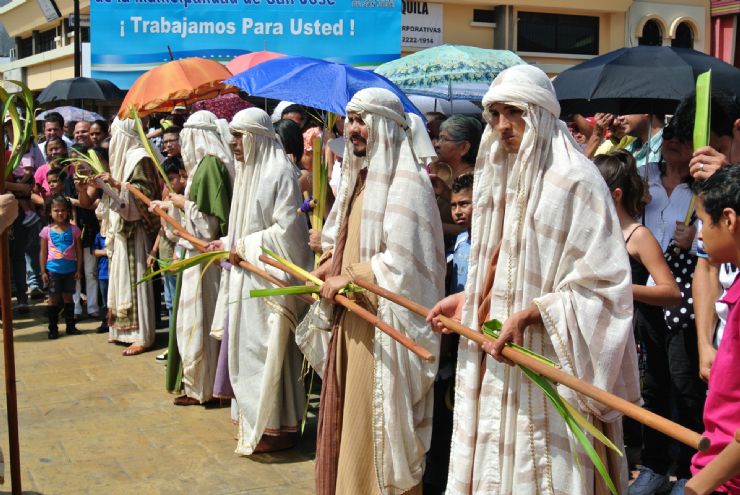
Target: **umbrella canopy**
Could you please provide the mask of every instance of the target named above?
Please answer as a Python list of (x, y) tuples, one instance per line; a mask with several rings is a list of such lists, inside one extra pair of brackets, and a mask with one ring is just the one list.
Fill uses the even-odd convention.
[(470, 100), (449, 100), (444, 99), (418, 95), (409, 95), (409, 98), (419, 110), (426, 114), (433, 111), (440, 112), (446, 115), (459, 114), (473, 114), (480, 116), (482, 112), (482, 108), (480, 101), (474, 102)]
[(234, 75), (249, 69), (256, 65), (272, 59), (284, 57), (286, 55), (268, 51), (261, 51), (249, 53), (236, 57), (226, 64), (226, 68)]
[(94, 112), (73, 106), (61, 106), (40, 113), (37, 115), (36, 120), (44, 120), (49, 113), (59, 113), (65, 121), (85, 121), (92, 122), (96, 120), (106, 120), (102, 116)]
[(118, 88), (115, 84), (108, 80), (83, 77), (74, 78), (54, 81), (41, 92), (37, 98), (37, 101), (42, 104), (56, 101), (77, 100), (119, 100), (123, 98), (124, 92)]
[(511, 51), (487, 49), (460, 45), (443, 45), (426, 49), (376, 67), (375, 72), (386, 77), (407, 93), (446, 99), (481, 100), (494, 78), (503, 70), (511, 66), (524, 64), (524, 61)]
[(361, 89), (375, 87), (388, 89), (400, 98), (405, 110), (422, 116), (422, 114), (399, 88), (385, 78), (373, 72), (342, 64), (306, 57), (283, 57), (264, 62), (225, 81), (228, 84), (234, 85), (254, 96), (290, 101), (345, 116), (345, 107), (355, 93)]
[(702, 72), (712, 69), (712, 88), (723, 90), (736, 95), (740, 94), (740, 70), (718, 59), (692, 49), (657, 46), (640, 46), (616, 50), (582, 63), (563, 72), (553, 81), (554, 86), (564, 114), (573, 113), (592, 114), (596, 112), (609, 112), (617, 114), (638, 113), (654, 113), (659, 114), (672, 113), (680, 101), (694, 90), (696, 78)]
[(141, 116), (156, 112), (167, 112), (172, 110), (175, 105), (187, 105), (198, 101), (215, 97), (222, 93), (237, 92), (236, 88), (230, 87), (222, 83), (224, 79), (231, 77), (231, 73), (221, 64), (213, 60), (195, 57), (168, 62), (146, 72), (137, 79), (129, 90), (118, 113), (119, 118), (127, 118), (132, 105)]
[(249, 102), (242, 99), (236, 94), (224, 94), (212, 99), (200, 101), (193, 104), (193, 110), (207, 110), (213, 113), (218, 117), (230, 121), (238, 111), (254, 106)]

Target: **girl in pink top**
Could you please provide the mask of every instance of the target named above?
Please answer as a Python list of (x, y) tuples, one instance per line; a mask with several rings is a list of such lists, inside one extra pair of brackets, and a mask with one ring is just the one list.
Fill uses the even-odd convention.
[(75, 326), (73, 295), (76, 287), (76, 282), (81, 278), (82, 268), (82, 249), (80, 241), (81, 232), (78, 227), (70, 223), (71, 212), (72, 206), (68, 199), (58, 194), (52, 197), (49, 205), (52, 223), (41, 231), (40, 259), (41, 273), (44, 283), (48, 285), (49, 293), (49, 304), (47, 308), (49, 323), (48, 339), (58, 339), (58, 319), (60, 311), (60, 297), (63, 301), (67, 335), (77, 335), (81, 333)]
[[(735, 432), (740, 429), (740, 304), (740, 278), (736, 278), (734, 283), (728, 290), (722, 301), (728, 305), (729, 312), (721, 343), (710, 371), (709, 386), (703, 417), (705, 429), (704, 435), (711, 441), (711, 447), (705, 452), (698, 452), (692, 459), (692, 473), (696, 474), (717, 456), (733, 439)], [(697, 184), (697, 213), (702, 222), (700, 238), (712, 264), (729, 263), (740, 266), (740, 165), (726, 167), (718, 171), (702, 184)], [(740, 473), (714, 489), (720, 493), (740, 494)]]

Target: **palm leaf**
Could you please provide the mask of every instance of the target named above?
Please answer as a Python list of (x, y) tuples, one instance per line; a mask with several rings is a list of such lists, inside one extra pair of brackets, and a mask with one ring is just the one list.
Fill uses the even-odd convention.
[(261, 246), (262, 251), (268, 256), (285, 265), (300, 273), (309, 280), (316, 285), (321, 286), (324, 282), (320, 279), (309, 272), (305, 270), (301, 267), (293, 263), (267, 248), (263, 246)]
[(290, 295), (312, 294), (319, 293), (320, 287), (313, 285), (314, 286), (304, 285), (300, 285), (298, 286), (289, 286), (277, 288), (253, 290), (250, 291), (250, 297), (268, 297)]
[(143, 124), (135, 107), (132, 105), (130, 108), (130, 115), (135, 121), (136, 129), (141, 142), (147, 153), (153, 162), (157, 171), (158, 171), (170, 191), (172, 191), (172, 186), (157, 155), (151, 145), (143, 128)]
[[(573, 406), (561, 397), (552, 381), (545, 377), (522, 365), (517, 365), (528, 378), (540, 388), (564, 421), (566, 425), (583, 449), (609, 488), (612, 494), (617, 495), (616, 489), (607, 470), (584, 431), (585, 430), (598, 440), (621, 456), (621, 451), (604, 435), (596, 428)], [(489, 320), (482, 325), (483, 333), (493, 338), (498, 339), (503, 324), (498, 320)], [(530, 350), (508, 341), (506, 345), (551, 366), (558, 366), (554, 362)]]
[(709, 141), (711, 112), (711, 69), (697, 76), (696, 85), (696, 102), (695, 119), (693, 135), (693, 142), (694, 150), (708, 145)]
[(166, 266), (157, 270), (147, 273), (137, 284), (144, 283), (152, 279), (161, 274), (172, 275), (179, 273), (193, 267), (203, 264), (210, 266), (210, 263), (228, 259), (229, 251), (213, 251), (199, 254), (185, 259), (173, 262)]

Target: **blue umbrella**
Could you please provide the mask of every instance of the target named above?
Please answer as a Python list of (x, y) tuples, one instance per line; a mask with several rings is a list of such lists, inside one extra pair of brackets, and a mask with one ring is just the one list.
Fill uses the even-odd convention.
[(415, 113), (423, 117), (421, 113), (398, 87), (384, 77), (373, 72), (346, 65), (308, 57), (283, 57), (261, 63), (226, 80), (225, 83), (239, 88), (253, 96), (283, 100), (287, 100), (307, 106), (345, 116), (345, 107), (355, 93), (362, 89), (374, 87), (388, 89), (399, 97), (406, 111)]

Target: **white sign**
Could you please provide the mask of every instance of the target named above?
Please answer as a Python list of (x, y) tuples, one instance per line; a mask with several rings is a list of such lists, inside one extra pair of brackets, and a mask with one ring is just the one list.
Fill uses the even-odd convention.
[(422, 49), (437, 46), (443, 44), (443, 5), (429, 2), (419, 1), (404, 1), (402, 3), (402, 49), (411, 48), (415, 48)]
[(59, 13), (54, 1), (55, 0), (37, 0), (38, 5), (45, 17), (47, 22), (53, 21), (59, 17)]

